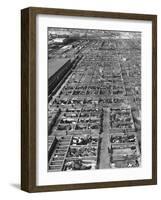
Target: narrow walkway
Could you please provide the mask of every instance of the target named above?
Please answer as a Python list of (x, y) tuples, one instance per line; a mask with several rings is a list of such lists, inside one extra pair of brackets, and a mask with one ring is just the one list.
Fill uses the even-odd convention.
[(102, 138), (101, 142), (100, 153), (99, 158), (100, 156), (99, 163), (99, 169), (105, 169), (110, 168), (110, 158), (108, 150), (109, 142), (109, 110), (108, 108), (104, 108), (103, 127), (103, 133), (101, 135), (101, 140)]

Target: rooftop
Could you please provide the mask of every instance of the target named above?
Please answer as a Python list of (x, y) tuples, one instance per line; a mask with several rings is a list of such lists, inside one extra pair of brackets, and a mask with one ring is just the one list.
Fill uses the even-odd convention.
[(48, 63), (48, 78), (49, 78), (59, 70), (63, 65), (69, 61), (70, 60), (66, 58), (63, 58), (59, 59), (50, 59)]

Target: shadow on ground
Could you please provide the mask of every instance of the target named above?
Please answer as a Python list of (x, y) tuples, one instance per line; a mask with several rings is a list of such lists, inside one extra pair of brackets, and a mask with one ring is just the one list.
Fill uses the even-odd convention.
[(18, 189), (20, 189), (20, 184), (16, 183), (11, 183), (10, 185), (15, 188)]

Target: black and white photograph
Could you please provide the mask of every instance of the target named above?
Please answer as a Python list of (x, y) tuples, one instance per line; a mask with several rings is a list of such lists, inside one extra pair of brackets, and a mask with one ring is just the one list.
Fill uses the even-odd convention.
[(79, 10), (52, 8), (30, 7), (22, 10), (21, 65), (21, 99), (22, 103), (21, 120), (21, 180), (22, 190), (30, 192), (62, 191), (67, 190), (90, 189), (152, 185), (157, 185), (157, 15), (134, 13), (113, 12), (107, 11)]
[(141, 71), (141, 32), (88, 29), (61, 28), (57, 27), (48, 27), (47, 33), (48, 41), (48, 123), (48, 172), (53, 172), (83, 170), (109, 169), (120, 168), (136, 168), (141, 167)]

